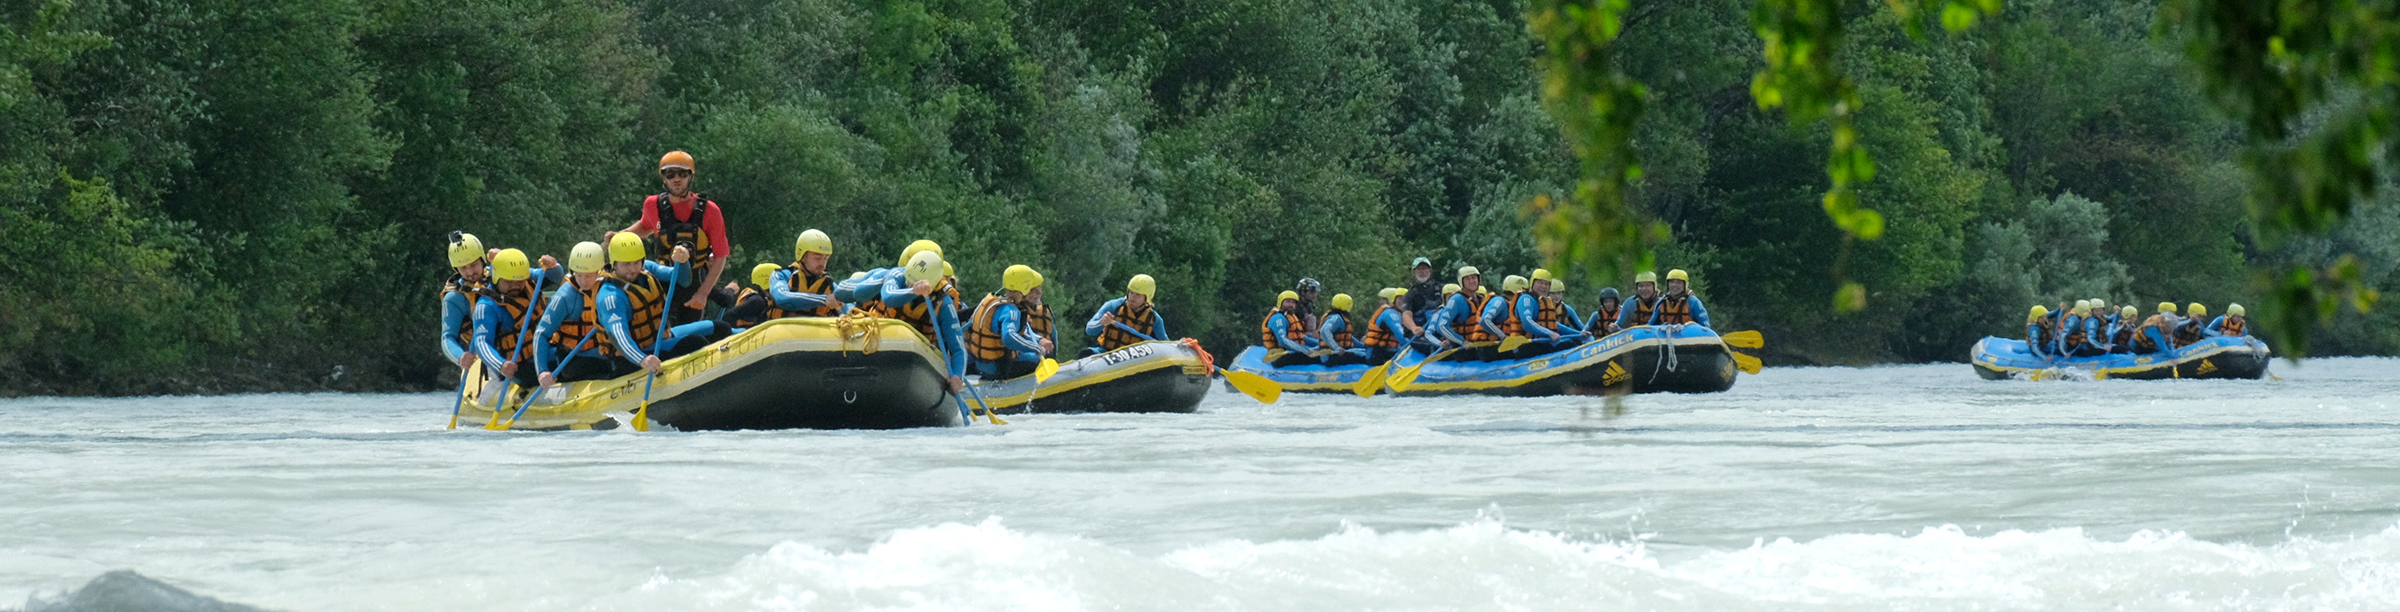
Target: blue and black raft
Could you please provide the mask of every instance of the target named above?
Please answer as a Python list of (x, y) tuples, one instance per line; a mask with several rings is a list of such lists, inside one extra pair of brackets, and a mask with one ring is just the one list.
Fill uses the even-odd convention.
[(1205, 395), (1215, 370), (1210, 357), (1193, 342), (1146, 341), (1060, 364), (1056, 374), (1043, 381), (1032, 375), (978, 382), (974, 388), (992, 411), (1004, 414), (1039, 413), (1149, 412), (1194, 413)]
[[(1714, 393), (1730, 389), (1739, 373), (1735, 354), (1718, 332), (1698, 326), (1636, 327), (1563, 351), (1522, 359), (1475, 361), (1446, 357), (1426, 363), (1431, 356), (1411, 350), (1397, 355), (1387, 369), (1392, 375), (1386, 382), (1388, 390), (1403, 396), (1474, 394), (1506, 396), (1597, 395), (1629, 393)], [(1276, 383), (1284, 392), (1353, 393), (1372, 369), (1365, 365), (1275, 367), (1267, 364), (1267, 348), (1252, 345), (1239, 354), (1226, 370), (1255, 374)]]
[(2053, 358), (2030, 354), (2025, 340), (1993, 337), (1982, 338), (1972, 349), (1971, 360), (1978, 375), (1987, 380), (2019, 379), (2040, 380), (2087, 378), (2094, 379), (2114, 378), (2144, 380), (2177, 379), (2259, 379), (2266, 375), (2273, 354), (2267, 346), (2253, 338), (2241, 336), (2225, 336), (2205, 339), (2170, 351), (2145, 355), (2119, 354), (2074, 358)]
[[(873, 429), (960, 426), (964, 419), (947, 390), (945, 363), (937, 347), (909, 325), (895, 320), (853, 315), (848, 317), (773, 319), (689, 354), (665, 361), (654, 383), (647, 420), (679, 430)], [(522, 389), (509, 391), (502, 405), (501, 386), (483, 378), (480, 363), (467, 373), (483, 384), (467, 390), (462, 418), (488, 420), (487, 428), (547, 430), (612, 429), (632, 419), (644, 395), (645, 374), (639, 372), (621, 378), (564, 383), (544, 390), (528, 401)]]

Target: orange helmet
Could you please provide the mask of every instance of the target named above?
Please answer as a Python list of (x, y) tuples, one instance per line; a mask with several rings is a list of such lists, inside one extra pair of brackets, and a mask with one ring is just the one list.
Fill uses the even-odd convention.
[(660, 169), (675, 168), (681, 168), (687, 170), (694, 170), (694, 160), (688, 153), (679, 150), (667, 153), (660, 160)]

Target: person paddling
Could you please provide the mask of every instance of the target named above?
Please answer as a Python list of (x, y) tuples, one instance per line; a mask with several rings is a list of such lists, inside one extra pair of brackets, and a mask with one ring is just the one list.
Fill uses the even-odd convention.
[(2048, 308), (2038, 304), (2031, 307), (2027, 318), (2026, 341), (2028, 352), (2033, 355), (2047, 359), (2058, 356), (2057, 348), (2056, 323), (2049, 316), (2050, 312)]
[(600, 324), (620, 359), (652, 373), (660, 372), (662, 361), (690, 353), (731, 332), (730, 328), (716, 320), (703, 320), (681, 325), (669, 323), (661, 337), (660, 320), (668, 316), (669, 300), (675, 290), (694, 272), (689, 266), (690, 250), (678, 245), (670, 251), (671, 267), (648, 260), (646, 245), (632, 233), (620, 233), (610, 239), (609, 252), (612, 269), (602, 279), (597, 299)]
[(1363, 353), (1363, 363), (1379, 365), (1388, 361), (1411, 339), (1403, 314), (1407, 291), (1399, 288), (1386, 288), (1377, 293), (1384, 303), (1367, 320), (1367, 327), (1360, 339), (1360, 346), (1357, 350)]
[(526, 341), (524, 332), (532, 320), (539, 318), (541, 289), (547, 283), (559, 283), (565, 275), (553, 257), (543, 255), (539, 270), (532, 267), (525, 254), (519, 249), (503, 249), (493, 257), (493, 275), (497, 280), (478, 295), (474, 316), (473, 350), (497, 377), (515, 380), (520, 387), (536, 387), (537, 379), (530, 360), (533, 342)]
[(1457, 284), (1443, 286), (1444, 304), (1435, 310), (1426, 324), (1427, 336), (1433, 337), (1440, 348), (1461, 348), (1471, 343), (1492, 340), (1481, 324), (1475, 298), (1479, 294), (1481, 272), (1473, 266), (1461, 266), (1457, 272)]
[(2131, 354), (2133, 350), (2133, 340), (2136, 328), (2140, 325), (2138, 310), (2132, 306), (2123, 306), (2117, 314), (2111, 318), (2109, 336), (2110, 350), (2112, 354)]
[(1704, 328), (1711, 328), (1708, 313), (1698, 298), (1690, 293), (1688, 273), (1680, 269), (1672, 269), (1666, 276), (1666, 294), (1657, 299), (1649, 324), (1654, 325), (1694, 325)]
[(842, 314), (844, 305), (832, 295), (832, 280), (827, 269), (834, 247), (828, 235), (816, 228), (802, 231), (795, 242), (793, 263), (770, 274), (766, 293), (777, 309), (783, 311), (781, 316), (798, 317), (832, 317)]
[(2173, 337), (2175, 347), (2179, 348), (2197, 343), (2208, 338), (2206, 330), (2210, 321), (2206, 306), (2196, 301), (2186, 306), (2184, 318), (2176, 328)]
[(1127, 282), (1125, 295), (1104, 303), (1087, 322), (1085, 329), (1086, 337), (1097, 338), (1097, 344), (1085, 351), (1087, 355), (1112, 351), (1140, 342), (1151, 340), (1166, 340), (1170, 338), (1162, 315), (1155, 310), (1153, 302), (1156, 290), (1156, 280), (1146, 274), (1136, 274)]
[(1326, 365), (1335, 366), (1365, 363), (1368, 356), (1352, 330), (1351, 311), (1355, 301), (1349, 294), (1341, 293), (1333, 296), (1329, 302), (1329, 309), (1322, 319), (1318, 338), (1320, 347), (1332, 351), (1323, 360)]
[(984, 297), (976, 308), (966, 330), (966, 342), (970, 355), (970, 368), (988, 380), (1017, 378), (1033, 373), (1044, 356), (1052, 350), (1051, 342), (1035, 333), (1027, 323), (1024, 306), (1028, 295), (1044, 283), (1044, 277), (1031, 267), (1020, 264), (1007, 267), (1002, 274), (1002, 291)]
[(1284, 353), (1268, 360), (1269, 365), (1276, 367), (1286, 367), (1315, 364), (1319, 362), (1313, 354), (1316, 349), (1316, 339), (1308, 335), (1301, 324), (1298, 292), (1287, 290), (1278, 295), (1278, 306), (1267, 314), (1260, 323), (1260, 344), (1271, 351), (1280, 350)]
[(666, 191), (646, 198), (642, 206), (640, 220), (620, 231), (654, 239), (649, 259), (667, 265), (673, 247), (684, 247), (692, 259), (688, 264), (695, 278), (684, 278), (672, 295), (674, 306), (668, 317), (671, 326), (701, 320), (710, 294), (700, 290), (715, 287), (732, 252), (719, 206), (690, 189), (696, 166), (691, 155), (683, 151), (670, 151), (659, 161), (659, 173)]
[(2246, 309), (2238, 303), (2228, 305), (2225, 316), (2220, 316), (2209, 323), (2205, 330), (2209, 337), (2247, 337), (2246, 316)]
[(929, 247), (915, 252), (902, 261), (901, 274), (887, 280), (880, 290), (882, 308), (894, 319), (907, 323), (942, 350), (946, 359), (950, 393), (964, 392), (968, 357), (963, 347), (964, 336), (955, 301), (943, 273), (944, 263), (939, 247), (926, 242)]
[(469, 348), (472, 338), (471, 324), (474, 297), (489, 285), (487, 259), (490, 255), (475, 235), (452, 231), (448, 239), (447, 257), (454, 274), (446, 280), (441, 290), (442, 312), (442, 333), (439, 345), (445, 359), (455, 364), (463, 371), (475, 361), (476, 355)]
[(566, 282), (550, 295), (535, 336), (543, 342), (536, 346), (536, 365), (540, 372), (539, 386), (545, 388), (560, 382), (614, 378), (632, 370), (618, 367), (622, 362), (614, 359), (613, 345), (594, 331), (600, 329), (597, 299), (607, 262), (603, 246), (589, 241), (576, 244), (570, 252), (567, 268), (571, 273)]

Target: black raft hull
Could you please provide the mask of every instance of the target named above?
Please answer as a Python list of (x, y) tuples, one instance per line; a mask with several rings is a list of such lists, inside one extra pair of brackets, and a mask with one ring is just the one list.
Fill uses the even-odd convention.
[(885, 429), (956, 425), (960, 418), (950, 394), (944, 391), (944, 376), (910, 353), (886, 351), (870, 355), (805, 352), (778, 354), (685, 391), (672, 398), (654, 402), (649, 413), (652, 421), (680, 430)]
[(1001, 414), (1046, 413), (1192, 413), (1206, 396), (1212, 376), (1208, 358), (1192, 346), (1177, 342), (1149, 341), (1060, 364), (1059, 372), (1048, 381), (1035, 381), (1032, 376), (978, 383), (975, 388), (994, 411)]
[(1697, 327), (1674, 329), (1643, 327), (1627, 330), (1566, 351), (1520, 360), (1476, 362), (1437, 362), (1426, 366), (1421, 375), (1398, 393), (1404, 396), (1425, 396), (1471, 394), (1519, 397), (1637, 393), (1714, 393), (1730, 390), (1739, 374), (1731, 350), (1714, 331)]

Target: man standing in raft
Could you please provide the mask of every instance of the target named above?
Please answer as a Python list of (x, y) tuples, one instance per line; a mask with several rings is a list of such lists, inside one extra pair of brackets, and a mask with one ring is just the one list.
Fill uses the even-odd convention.
[(966, 343), (969, 348), (972, 370), (990, 380), (1017, 378), (1032, 373), (1044, 355), (1052, 349), (1051, 342), (1035, 333), (1026, 319), (1024, 308), (1025, 297), (1044, 283), (1044, 277), (1030, 267), (1021, 264), (1008, 267), (1003, 273), (1003, 289), (995, 294), (988, 294), (980, 302), (967, 328)]
[(671, 151), (658, 162), (660, 175), (667, 191), (647, 197), (642, 206), (640, 220), (621, 231), (655, 240), (649, 258), (665, 265), (672, 249), (679, 246), (688, 250), (693, 260), (690, 267), (700, 282), (693, 283), (691, 278), (682, 278), (672, 298), (675, 303), (669, 317), (670, 325), (701, 321), (710, 293), (701, 289), (716, 287), (723, 268), (731, 253), (719, 206), (690, 190), (695, 166), (692, 156), (682, 151)]
[(1695, 325), (1705, 328), (1711, 327), (1707, 313), (1701, 302), (1688, 291), (1688, 274), (1682, 269), (1673, 269), (1667, 275), (1667, 294), (1659, 298), (1650, 321), (1651, 325)]
[(474, 353), (468, 348), (472, 340), (471, 321), (474, 297), (488, 287), (486, 259), (488, 255), (480, 241), (473, 235), (455, 231), (450, 234), (447, 250), (448, 260), (455, 273), (442, 287), (443, 314), (440, 347), (446, 359), (456, 364), (462, 371), (476, 360)]
[(1141, 341), (1170, 339), (1162, 317), (1152, 306), (1157, 282), (1147, 274), (1137, 274), (1127, 282), (1125, 296), (1105, 302), (1087, 323), (1085, 330), (1087, 337), (1098, 338), (1097, 344), (1086, 351), (1088, 355), (1116, 350)]

